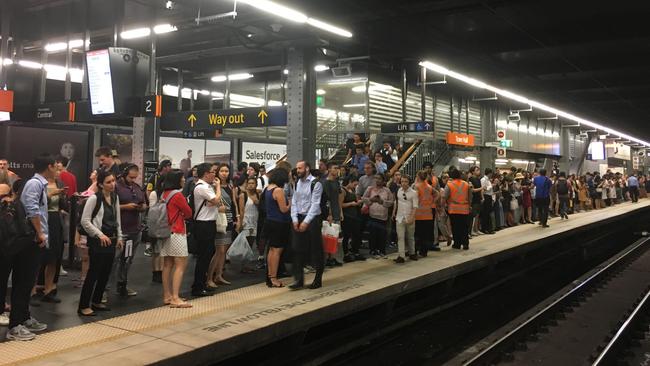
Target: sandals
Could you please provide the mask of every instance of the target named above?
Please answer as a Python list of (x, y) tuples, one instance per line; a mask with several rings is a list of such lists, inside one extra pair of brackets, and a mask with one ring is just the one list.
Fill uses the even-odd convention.
[(176, 304), (170, 304), (169, 307), (172, 308), (192, 308), (193, 306), (193, 305), (187, 302), (183, 301), (183, 302)]
[(231, 282), (227, 281), (226, 280), (222, 278), (218, 278), (215, 282), (217, 283), (215, 284), (226, 285), (231, 285)]
[(281, 288), (285, 287), (283, 283), (281, 282), (278, 283), (280, 284), (273, 283), (273, 281), (271, 280), (276, 279), (277, 281), (277, 277), (267, 277), (267, 287), (272, 288)]
[[(164, 300), (164, 303), (163, 303), (165, 306), (172, 305), (172, 304), (171, 300)], [(186, 302), (187, 299), (182, 297), (179, 299), (183, 302)]]

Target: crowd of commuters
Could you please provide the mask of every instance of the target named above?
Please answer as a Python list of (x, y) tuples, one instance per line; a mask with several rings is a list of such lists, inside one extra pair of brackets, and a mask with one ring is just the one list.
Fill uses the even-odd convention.
[[(109, 148), (102, 147), (95, 153), (100, 167), (89, 175), (92, 183), (83, 193), (77, 189), (76, 177), (66, 171), (67, 159), (41, 155), (34, 160), (35, 176), (23, 180), (8, 169), (6, 159), (0, 159), (0, 242), (0, 299), (6, 299), (9, 275), (12, 279), (11, 295), (0, 320), (0, 325), (9, 325), (8, 340), (29, 340), (48, 326), (31, 316), (29, 306), (61, 302), (57, 289), (65, 243), (73, 243), (81, 260), (81, 275), (75, 287), (80, 288), (78, 314), (84, 317), (111, 310), (105, 293), (113, 283), (117, 294), (126, 298), (138, 295), (129, 285), (129, 273), (133, 259), (141, 246), (151, 258), (152, 281), (161, 284), (161, 303), (173, 308), (189, 308), (193, 305), (181, 296), (181, 285), (192, 254), (195, 258), (191, 291), (193, 297), (212, 296), (220, 286), (231, 285), (224, 272), (229, 262), (228, 250), (238, 236), (243, 235), (258, 259), (241, 262), (241, 273), (252, 274), (264, 271), (266, 285), (271, 288), (285, 287), (280, 278), (287, 277), (289, 263), (294, 282), (286, 285), (292, 290), (321, 288), (324, 268), (367, 259), (361, 249), (366, 241), (371, 259), (387, 258), (388, 250), (397, 250), (396, 264), (425, 257), (432, 251), (439, 251), (442, 241), (453, 248), (468, 250), (471, 237), (495, 232), (508, 227), (537, 222), (547, 228), (549, 216), (565, 219), (576, 212), (607, 207), (629, 200), (635, 202), (646, 197), (650, 182), (645, 176), (627, 176), (610, 172), (568, 176), (563, 172), (485, 169), (474, 166), (464, 172), (452, 166), (438, 176), (429, 162), (413, 178), (393, 170), (398, 155), (388, 142), (371, 157), (367, 146), (357, 134), (349, 145), (349, 164), (342, 166), (322, 159), (314, 169), (304, 160), (293, 166), (282, 160), (269, 171), (257, 163), (240, 163), (234, 175), (227, 163), (206, 163), (190, 166), (191, 150), (183, 163), (183, 170), (174, 170), (169, 160), (160, 161), (157, 171), (142, 188), (137, 182), (141, 175), (140, 166), (117, 162)], [(324, 226), (341, 228), (342, 246), (325, 253), (322, 232)], [(313, 282), (305, 284), (305, 272), (315, 272)], [(164, 216), (156, 222), (156, 214)]]

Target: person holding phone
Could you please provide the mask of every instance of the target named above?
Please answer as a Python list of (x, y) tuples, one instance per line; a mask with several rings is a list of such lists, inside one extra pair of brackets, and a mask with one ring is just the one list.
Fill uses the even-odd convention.
[(109, 311), (110, 309), (107, 305), (100, 303), (110, 275), (116, 249), (121, 250), (123, 246), (123, 237), (121, 229), (121, 221), (119, 197), (115, 193), (116, 179), (112, 171), (100, 170), (97, 176), (97, 183), (98, 193), (88, 198), (84, 208), (81, 220), (81, 225), (88, 235), (88, 242), (90, 265), (82, 289), (79, 303), (78, 314), (82, 316), (94, 316), (96, 311)]

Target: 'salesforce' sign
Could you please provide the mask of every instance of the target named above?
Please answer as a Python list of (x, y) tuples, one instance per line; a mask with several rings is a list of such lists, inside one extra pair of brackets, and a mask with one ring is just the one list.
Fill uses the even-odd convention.
[(242, 142), (241, 153), (241, 161), (248, 162), (248, 163), (255, 162), (267, 165), (273, 164), (279, 160), (285, 155), (287, 150), (286, 145), (260, 143)]

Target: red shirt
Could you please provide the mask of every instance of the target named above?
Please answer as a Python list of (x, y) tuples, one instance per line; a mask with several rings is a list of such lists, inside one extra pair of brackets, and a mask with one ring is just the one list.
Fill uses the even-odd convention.
[(69, 198), (73, 196), (77, 191), (77, 181), (75, 176), (71, 173), (67, 171), (62, 171), (60, 174), (60, 179), (64, 184), (66, 188), (66, 196)]
[[(192, 214), (191, 209), (186, 199), (181, 192), (179, 192), (173, 196), (167, 207), (168, 218), (172, 233), (182, 234), (186, 234), (185, 225), (185, 219), (189, 219)], [(172, 190), (168, 190), (163, 193), (162, 197), (165, 199), (169, 196)]]

